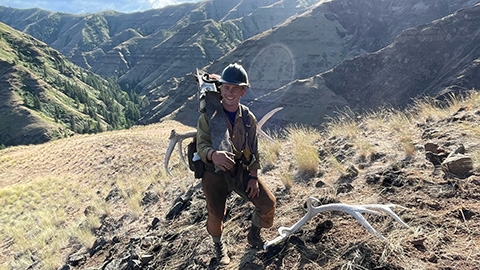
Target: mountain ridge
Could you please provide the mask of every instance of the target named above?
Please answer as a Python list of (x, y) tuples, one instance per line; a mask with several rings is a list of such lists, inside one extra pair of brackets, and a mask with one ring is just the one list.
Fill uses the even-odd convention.
[[(330, 24), (334, 13), (329, 11), (327, 3), (312, 8), (301, 16), (296, 17), (273, 29), (247, 40), (223, 57), (205, 68), (217, 72), (230, 62), (241, 60), (251, 75), (252, 86), (242, 100), (261, 116), (275, 107), (281, 106), (285, 108), (273, 117), (268, 127), (273, 128), (291, 123), (312, 125), (319, 128), (326, 117), (332, 116), (336, 110), (348, 107), (353, 108), (357, 105), (356, 101), (348, 101), (353, 95), (349, 91), (355, 91), (359, 92), (357, 88), (367, 89), (368, 80), (358, 80), (356, 84), (351, 84), (348, 91), (332, 90), (345, 83), (341, 79), (335, 80), (327, 70), (334, 69), (336, 76), (351, 77), (364, 77), (364, 70), (368, 71), (372, 68), (367, 65), (357, 67), (362, 60), (377, 57), (379, 62), (402, 57), (408, 58), (409, 51), (398, 51), (398, 56), (385, 53), (381, 55), (385, 60), (380, 59), (378, 52), (366, 53), (362, 54), (358, 47), (355, 51), (358, 55), (350, 57), (338, 57), (341, 53), (339, 44), (349, 48), (349, 38), (338, 38), (346, 35), (347, 24)], [(187, 78), (178, 80), (176, 85), (166, 83), (165, 88), (170, 90), (170, 94), (165, 94), (157, 101), (151, 102), (155, 109), (143, 115), (144, 122), (154, 122), (163, 119), (176, 119), (193, 126), (195, 120), (189, 116), (195, 113), (191, 108), (195, 108), (193, 96), (196, 90), (194, 81)], [(317, 44), (300, 38), (305, 36), (294, 31), (290, 43), (302, 47), (294, 51), (290, 50), (291, 46), (287, 41), (290, 25), (298, 21), (309, 20), (320, 24), (318, 17), (331, 26), (332, 42), (326, 47)], [(403, 67), (400, 61), (397, 66), (390, 65), (390, 70), (383, 70), (380, 76), (371, 72), (372, 86), (380, 92), (382, 87), (391, 87), (387, 84), (382, 84), (383, 79), (397, 77), (397, 70), (406, 70), (401, 76), (407, 81), (411, 70), (429, 68), (423, 66), (429, 59), (422, 59), (429, 54), (417, 54), (417, 66)], [(402, 89), (402, 85), (394, 84), (391, 90), (402, 96), (403, 102), (395, 105), (404, 106), (409, 101), (421, 94), (419, 89)], [(462, 49), (463, 44), (474, 44), (464, 36), (458, 35), (458, 43), (447, 49), (453, 51)], [(265, 51), (265, 57), (271, 56), (272, 61), (255, 61), (258, 55), (256, 51), (257, 45), (263, 49), (271, 47), (270, 51)], [(362, 100), (364, 105), (360, 109), (373, 109), (382, 105), (380, 101), (370, 103), (366, 100)], [(305, 31), (316, 29), (314, 23), (306, 23), (300, 22), (298, 28)], [(179, 100), (191, 100), (177, 110), (172, 108), (172, 104), (180, 104)], [(403, 20), (403, 13), (399, 12), (392, 21)], [(331, 78), (327, 87), (319, 82), (325, 78)], [(411, 39), (405, 47), (411, 46), (412, 51), (416, 41)], [(360, 11), (373, 17), (378, 14), (366, 10)], [(396, 34), (391, 34), (392, 43), (388, 46), (396, 46), (395, 40)], [(323, 35), (327, 32), (324, 25), (317, 30)], [(334, 48), (328, 54), (321, 53), (321, 47), (328, 52), (328, 47)], [(434, 21), (418, 27), (426, 27), (439, 23)], [(429, 51), (428, 43), (419, 43), (425, 46), (421, 50)], [(299, 93), (311, 93), (304, 100)], [(478, 7), (474, 6), (467, 9), (477, 13)], [(446, 20), (451, 23), (460, 23), (456, 20), (463, 20), (459, 17), (455, 20)], [(332, 1), (333, 8), (338, 8), (335, 4), (343, 1)], [(438, 44), (442, 43), (443, 36), (438, 36)], [(311, 110), (313, 114), (303, 113), (305, 109)], [(375, 5), (371, 4), (371, 11), (375, 10)], [(476, 38), (474, 29), (470, 35)], [(332, 61), (330, 66), (323, 64)], [(326, 101), (321, 100), (323, 96), (327, 97)], [(364, 35), (364, 41), (370, 38)], [(411, 2), (408, 7), (415, 6)], [(306, 87), (314, 87), (311, 89), (303, 89)], [(379, 51), (385, 50), (378, 46)], [(338, 56), (334, 61), (332, 56)], [(392, 102), (385, 96), (387, 102)], [(271, 72), (267, 76), (264, 72)], [(322, 72), (328, 74), (323, 77)], [(405, 8), (405, 13), (410, 9)], [(351, 39), (356, 39), (352, 34)], [(358, 98), (362, 98), (361, 92)], [(382, 24), (388, 26), (387, 22)], [(303, 69), (298, 67), (304, 65)], [(173, 99), (178, 101), (167, 101)], [(277, 58), (272, 57), (277, 54)], [(344, 69), (343, 74), (340, 69)]]
[(0, 22), (0, 49), (1, 83), (0, 92), (3, 97), (0, 101), (1, 120), (0, 145), (7, 146), (22, 144), (41, 143), (79, 133), (99, 132), (110, 129), (126, 128), (132, 125), (134, 119), (139, 117), (138, 106), (132, 101), (139, 102), (134, 95), (130, 95), (123, 91), (114, 82), (106, 80), (74, 65), (57, 51), (52, 49), (46, 44), (30, 36), (15, 30)]

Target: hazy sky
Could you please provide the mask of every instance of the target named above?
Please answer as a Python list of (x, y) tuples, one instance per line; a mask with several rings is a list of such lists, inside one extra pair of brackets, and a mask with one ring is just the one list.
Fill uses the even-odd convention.
[(166, 6), (188, 2), (198, 2), (202, 0), (0, 0), (0, 6), (4, 6), (22, 9), (38, 7), (45, 10), (63, 12), (75, 14), (84, 13), (96, 12), (104, 10), (115, 10), (121, 12), (129, 13), (138, 11), (142, 11), (155, 8), (161, 8)]

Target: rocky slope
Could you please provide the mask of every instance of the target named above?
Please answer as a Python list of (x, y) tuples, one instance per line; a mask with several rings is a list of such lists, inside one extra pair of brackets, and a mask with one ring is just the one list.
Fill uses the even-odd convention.
[[(308, 222), (296, 233), (285, 241), (264, 251), (251, 250), (246, 243), (251, 206), (243, 203), (242, 199), (234, 195), (229, 198), (224, 239), (229, 247), (233, 262), (225, 269), (293, 269), (297, 268), (316, 269), (342, 269), (348, 267), (371, 269), (474, 269), (480, 267), (480, 250), (471, 244), (480, 240), (479, 218), (480, 174), (478, 167), (479, 149), (477, 127), (479, 121), (478, 93), (473, 101), (453, 106), (450, 113), (426, 114), (419, 109), (409, 121), (401, 120), (401, 113), (383, 114), (384, 127), (377, 127), (380, 113), (358, 118), (358, 133), (328, 134), (314, 140), (321, 158), (320, 170), (314, 174), (301, 172), (291, 158), (294, 147), (291, 141), (281, 141), (282, 149), (275, 165), (263, 171), (261, 177), (268, 182), (278, 199), (277, 220), (274, 228), (263, 231), (268, 241), (279, 235), (274, 230), (281, 226), (291, 226), (306, 213), (305, 200), (310, 196), (320, 199), (320, 204), (339, 202), (352, 204), (391, 203), (404, 207), (394, 209), (411, 228), (405, 229), (389, 217), (364, 214), (368, 221), (387, 238), (382, 240), (370, 234), (348, 214), (336, 212), (319, 214)], [(107, 229), (119, 223), (112, 219), (106, 219), (99, 230), (99, 237), (91, 248), (77, 251), (68, 257), (67, 264), (74, 269), (89, 267), (103, 267), (107, 269), (157, 269), (161, 268), (188, 269), (221, 269), (212, 255), (212, 247), (205, 229), (205, 202), (199, 187), (193, 185), (177, 198), (173, 193), (164, 194), (173, 201), (169, 208), (152, 200), (152, 193), (147, 191), (143, 200), (143, 207), (145, 215), (129, 224), (137, 228), (133, 233), (126, 233), (121, 227), (114, 230)], [(462, 148), (461, 155), (475, 162), (454, 172), (452, 164), (445, 166), (446, 156)], [(287, 189), (279, 181), (287, 173), (294, 175), (293, 188)], [(356, 141), (365, 139), (375, 150), (365, 154)], [(328, 158), (332, 154), (345, 170), (342, 174)], [(411, 138), (409, 145), (416, 147), (410, 153), (401, 140)], [(405, 138), (397, 132), (395, 121), (399, 121)]]
[[(338, 202), (350, 204), (397, 204), (394, 210), (411, 228), (405, 228), (386, 215), (363, 214), (372, 226), (387, 239), (382, 240), (371, 234), (350, 216), (340, 212), (327, 212), (316, 215), (292, 236), (265, 251), (250, 250), (246, 241), (252, 207), (234, 194), (229, 198), (224, 238), (233, 260), (227, 269), (346, 269), (478, 269), (480, 265), (480, 250), (476, 244), (480, 239), (480, 195), (479, 146), (480, 98), (477, 92), (464, 101), (457, 97), (447, 105), (417, 102), (418, 107), (406, 113), (386, 110), (364, 115), (351, 115), (340, 121), (332, 121), (325, 130), (308, 132), (303, 143), (315, 149), (314, 157), (320, 157), (313, 171), (300, 170), (295, 141), (286, 135), (278, 138), (279, 153), (260, 174), (277, 198), (277, 210), (274, 226), (261, 232), (268, 241), (274, 239), (280, 226), (290, 227), (306, 213), (305, 200), (312, 195), (323, 204)], [(204, 199), (198, 185), (176, 155), (171, 163), (174, 178), (169, 178), (161, 168), (170, 128), (182, 132), (191, 129), (176, 122), (165, 122), (129, 130), (79, 136), (38, 145), (0, 149), (0, 192), (0, 214), (2, 218), (0, 266), (9, 269), (50, 269), (44, 266), (56, 260), (55, 269), (221, 269), (213, 257), (212, 246), (205, 228), (206, 215)], [(93, 230), (92, 241), (82, 241), (79, 235), (72, 233), (74, 227)], [(261, 148), (264, 154), (274, 145), (262, 140)], [(97, 218), (98, 222), (89, 228), (87, 221)], [(40, 213), (54, 213), (44, 220)], [(21, 202), (23, 211), (14, 211)], [(133, 201), (137, 202), (137, 207), (131, 207)]]

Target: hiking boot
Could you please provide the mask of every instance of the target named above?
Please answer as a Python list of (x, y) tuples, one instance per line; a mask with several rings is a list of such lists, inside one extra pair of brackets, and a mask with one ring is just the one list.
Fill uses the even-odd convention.
[(254, 248), (261, 249), (263, 249), (264, 243), (264, 242), (260, 235), (260, 228), (253, 225), (252, 225), (248, 233), (247, 238), (248, 243)]
[(217, 242), (219, 243), (214, 243), (215, 253), (219, 264), (224, 265), (229, 264), (230, 262), (230, 257), (228, 256), (228, 252), (226, 246), (225, 248), (222, 242)]

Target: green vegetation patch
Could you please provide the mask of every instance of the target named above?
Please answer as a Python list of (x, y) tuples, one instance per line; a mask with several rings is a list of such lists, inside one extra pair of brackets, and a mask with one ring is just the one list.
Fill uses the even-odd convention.
[[(41, 118), (71, 131), (64, 134), (79, 133), (95, 133), (110, 130), (130, 128), (140, 117), (140, 106), (142, 98), (133, 92), (126, 92), (118, 85), (115, 78), (105, 79), (75, 65), (63, 56), (43, 43), (8, 26), (0, 23), (0, 62), (4, 60), (4, 66), (12, 68), (3, 75), (7, 78), (7, 86), (20, 98), (20, 102), (13, 107), (5, 110), (10, 111), (19, 109), (23, 111), (23, 107), (39, 114)], [(100, 17), (94, 16), (88, 20), (87, 26), (89, 36), (92, 44), (100, 43), (108, 34), (105, 21)], [(30, 136), (23, 144), (35, 143)], [(28, 120), (22, 120), (17, 123), (24, 123)]]

